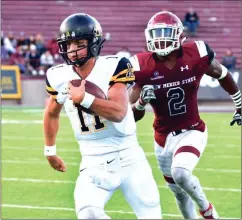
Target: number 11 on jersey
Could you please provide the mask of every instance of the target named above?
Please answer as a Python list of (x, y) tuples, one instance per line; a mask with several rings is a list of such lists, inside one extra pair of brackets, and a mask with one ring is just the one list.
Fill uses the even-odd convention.
[(99, 116), (95, 115), (91, 115), (88, 117), (93, 117), (95, 122), (93, 125), (95, 126), (92, 129), (91, 127), (86, 125), (85, 122), (83, 115), (83, 113), (81, 109), (77, 107), (79, 119), (80, 119), (81, 127), (82, 134), (83, 133), (97, 132), (99, 131), (106, 127), (106, 126), (101, 120)]

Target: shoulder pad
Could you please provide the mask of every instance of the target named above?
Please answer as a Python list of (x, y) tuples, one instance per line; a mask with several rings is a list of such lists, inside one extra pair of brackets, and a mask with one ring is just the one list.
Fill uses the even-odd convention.
[(48, 93), (53, 96), (54, 99), (57, 94), (58, 94), (58, 85), (60, 84), (61, 78), (61, 71), (65, 71), (65, 70), (67, 66), (66, 64), (59, 64), (59, 65), (49, 68), (46, 73), (46, 89), (47, 93)]
[(135, 55), (133, 56), (129, 59), (133, 67), (134, 71), (140, 71), (140, 67), (139, 60), (137, 56), (138, 55)]
[(209, 64), (212, 62), (216, 55), (216, 53), (210, 48), (208, 44), (203, 41), (195, 41), (195, 43), (197, 47), (200, 57), (201, 58), (207, 56), (208, 56)]
[(197, 47), (199, 54), (201, 58), (207, 55), (208, 54), (206, 49), (206, 45), (205, 45), (204, 41), (195, 41), (195, 43)]

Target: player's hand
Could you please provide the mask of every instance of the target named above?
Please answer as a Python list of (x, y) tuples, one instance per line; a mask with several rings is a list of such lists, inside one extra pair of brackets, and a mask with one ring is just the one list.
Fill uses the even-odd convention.
[(233, 126), (236, 122), (237, 124), (237, 125), (241, 126), (241, 109), (237, 109), (234, 114), (233, 117), (232, 121), (230, 122), (230, 126)]
[(51, 167), (56, 170), (61, 172), (65, 172), (66, 171), (66, 167), (63, 160), (60, 157), (56, 156), (46, 156), (47, 159)]
[(69, 84), (65, 83), (60, 87), (58, 94), (57, 93), (57, 97), (56, 101), (60, 104), (64, 104), (64, 103), (68, 97), (68, 85)]
[(151, 101), (149, 100), (156, 99), (156, 97), (154, 93), (154, 86), (152, 85), (147, 85), (143, 86), (143, 87), (140, 94), (140, 103), (144, 105), (145, 105)]
[(73, 103), (80, 104), (82, 101), (84, 97), (85, 93), (85, 85), (86, 81), (82, 79), (81, 84), (79, 87), (74, 87), (69, 81), (69, 88), (68, 92), (69, 96), (69, 99), (73, 101)]

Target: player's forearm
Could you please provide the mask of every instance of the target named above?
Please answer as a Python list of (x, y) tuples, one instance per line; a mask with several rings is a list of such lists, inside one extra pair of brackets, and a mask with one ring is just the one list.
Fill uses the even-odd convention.
[(232, 95), (239, 91), (239, 89), (231, 74), (231, 73), (228, 72), (226, 76), (227, 77), (222, 78), (224, 79), (219, 80), (219, 82), (221, 86), (225, 91), (229, 93), (229, 95)]
[(108, 120), (115, 122), (121, 122), (124, 118), (127, 112), (127, 104), (123, 105), (120, 105), (120, 104), (110, 100), (106, 100), (95, 98), (95, 99), (90, 108), (98, 115)]
[(139, 121), (140, 120), (144, 117), (145, 113), (145, 109), (143, 110), (138, 110), (136, 107), (135, 102), (133, 105), (132, 103), (132, 108), (135, 121)]
[(241, 93), (238, 86), (237, 85), (232, 76), (229, 72), (223, 79), (219, 80), (219, 82), (221, 86), (231, 97), (234, 102), (236, 108), (239, 109), (241, 108)]
[(55, 115), (51, 113), (46, 110), (44, 114), (44, 121), (43, 119), (44, 129), (45, 145), (47, 146), (51, 146), (55, 145), (57, 133), (58, 133), (59, 125), (59, 115)]

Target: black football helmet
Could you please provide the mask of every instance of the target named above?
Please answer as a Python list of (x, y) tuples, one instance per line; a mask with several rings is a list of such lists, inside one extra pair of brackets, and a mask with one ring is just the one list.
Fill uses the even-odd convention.
[[(91, 57), (98, 57), (104, 42), (106, 40), (102, 38), (102, 29), (98, 21), (93, 17), (87, 14), (81, 13), (76, 13), (78, 14), (73, 14), (67, 17), (62, 23), (60, 27), (59, 33), (59, 37), (57, 38), (57, 42), (59, 46), (59, 52), (62, 56), (65, 61), (68, 65), (81, 66), (85, 64)], [(68, 58), (67, 46), (67, 42), (73, 40), (79, 40), (84, 39), (88, 40), (87, 53), (87, 57), (77, 59), (73, 61)], [(77, 52), (85, 48), (82, 47), (68, 53)]]

